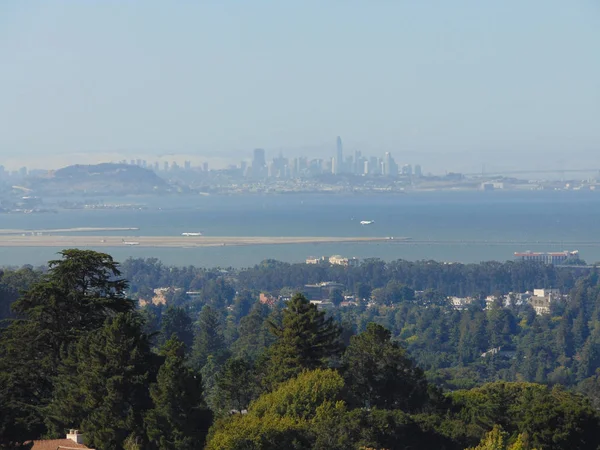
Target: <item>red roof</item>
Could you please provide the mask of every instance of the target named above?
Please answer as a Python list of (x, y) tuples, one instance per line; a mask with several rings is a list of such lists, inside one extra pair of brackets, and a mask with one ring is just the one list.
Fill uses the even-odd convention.
[(81, 449), (88, 449), (90, 448), (82, 444), (79, 444), (69, 439), (57, 439), (53, 440), (34, 440), (31, 450), (58, 450)]

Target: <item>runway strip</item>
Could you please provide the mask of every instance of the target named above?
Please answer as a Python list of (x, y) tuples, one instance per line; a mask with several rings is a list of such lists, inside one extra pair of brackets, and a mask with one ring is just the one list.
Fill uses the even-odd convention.
[[(63, 248), (74, 247), (143, 247), (188, 248), (224, 246), (292, 244), (350, 243), (390, 241), (386, 238), (376, 237), (225, 237), (203, 236), (194, 237), (172, 236), (67, 236), (45, 235), (0, 235), (0, 247), (59, 247)], [(395, 241), (403, 238), (394, 238)]]

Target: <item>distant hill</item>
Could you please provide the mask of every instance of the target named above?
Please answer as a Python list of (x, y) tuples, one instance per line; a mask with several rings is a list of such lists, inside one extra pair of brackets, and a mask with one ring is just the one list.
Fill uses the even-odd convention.
[(27, 186), (37, 193), (48, 195), (84, 194), (138, 194), (159, 193), (169, 191), (169, 185), (165, 180), (156, 175), (153, 171), (134, 165), (106, 163), (94, 165), (73, 165), (51, 172), (43, 176), (33, 177), (28, 180)]

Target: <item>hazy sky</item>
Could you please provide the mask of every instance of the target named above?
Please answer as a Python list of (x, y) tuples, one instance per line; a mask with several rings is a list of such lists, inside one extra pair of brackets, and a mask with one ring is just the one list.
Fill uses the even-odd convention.
[(101, 0), (41, 1), (1, 0), (0, 5), (0, 164), (30, 158), (28, 166), (40, 165), (47, 154), (97, 153), (96, 160), (118, 153), (127, 156), (175, 153), (243, 158), (255, 147), (292, 154), (303, 152), (334, 156), (336, 135), (342, 135), (347, 152), (359, 149), (371, 155), (392, 151), (398, 162), (421, 162), (424, 166), (466, 170), (486, 164), (491, 167), (522, 163), (527, 166), (592, 164), (600, 167), (600, 2), (596, 0), (479, 0), (465, 1), (401, 0), (145, 1)]

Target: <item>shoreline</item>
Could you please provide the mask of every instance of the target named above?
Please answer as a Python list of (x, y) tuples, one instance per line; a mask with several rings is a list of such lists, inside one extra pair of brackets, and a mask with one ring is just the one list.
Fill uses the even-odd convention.
[(0, 235), (0, 247), (118, 247), (193, 248), (227, 246), (294, 244), (344, 243), (390, 242), (407, 240), (410, 238), (395, 238), (391, 240), (385, 237), (265, 237), (261, 236), (247, 237), (234, 237), (230, 236), (224, 237), (204, 236), (196, 237), (174, 236), (69, 236), (47, 235)]

